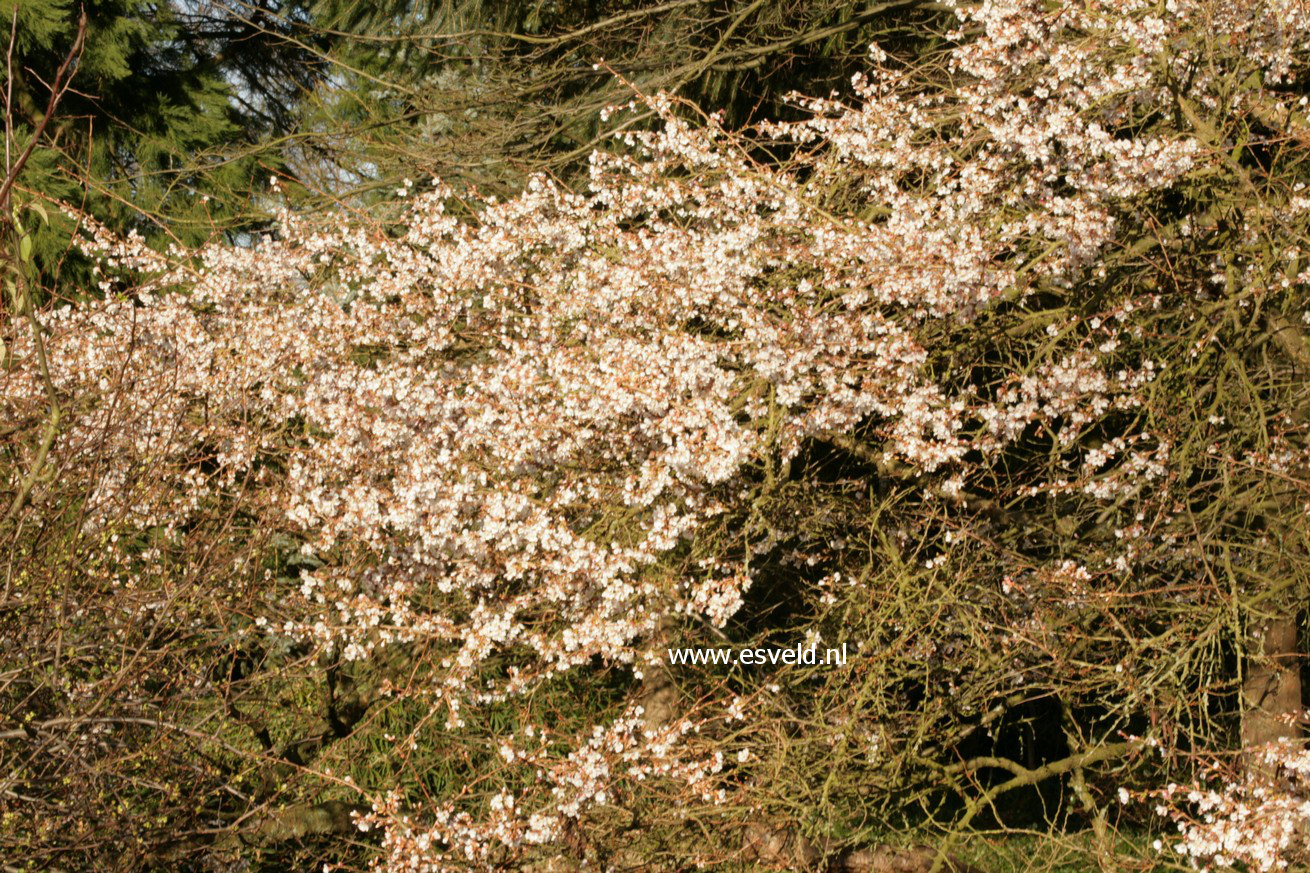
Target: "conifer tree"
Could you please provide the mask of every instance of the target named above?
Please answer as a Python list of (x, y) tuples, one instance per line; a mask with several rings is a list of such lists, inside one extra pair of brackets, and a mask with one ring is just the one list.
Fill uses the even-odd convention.
[[(279, 163), (268, 136), (286, 130), (291, 96), (318, 72), (308, 54), (270, 32), (215, 14), (207, 4), (110, 0), (0, 0), (0, 12), (12, 41), (8, 69), (10, 152), (23, 147), (38, 123), (48, 98), (47, 79), (69, 48), (82, 9), (88, 17), (86, 45), (77, 62), (72, 91), (65, 96), (17, 186), (18, 199), (72, 202), (119, 232), (136, 231), (156, 246), (173, 239), (190, 245), (207, 237), (214, 229), (235, 230), (250, 225), (252, 197)], [(44, 279), (84, 291), (93, 286), (83, 266), (68, 247), (73, 222), (53, 212), (51, 225), (35, 237), (35, 261)]]

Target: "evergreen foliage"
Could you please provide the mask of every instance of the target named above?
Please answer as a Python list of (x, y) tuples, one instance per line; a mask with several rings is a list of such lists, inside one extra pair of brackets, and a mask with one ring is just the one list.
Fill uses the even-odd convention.
[[(88, 18), (86, 45), (77, 62), (73, 85), (19, 182), (19, 198), (72, 203), (119, 232), (135, 231), (155, 245), (198, 243), (216, 230), (232, 232), (255, 220), (254, 199), (280, 162), (272, 137), (289, 129), (294, 97), (319, 74), (308, 53), (264, 28), (216, 12), (204, 4), (134, 0), (2, 0), (0, 15), (14, 30), (9, 87), (12, 91), (11, 151), (25, 145), (47, 104), (47, 79), (67, 53), (83, 8)], [(73, 221), (56, 213), (49, 227), (36, 236), (36, 262), (42, 274), (65, 289), (93, 286), (84, 264), (69, 248)]]

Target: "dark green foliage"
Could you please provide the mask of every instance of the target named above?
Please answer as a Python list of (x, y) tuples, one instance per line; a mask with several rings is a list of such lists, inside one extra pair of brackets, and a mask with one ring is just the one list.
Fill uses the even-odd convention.
[(790, 116), (784, 97), (793, 91), (822, 95), (847, 86), (851, 74), (861, 68), (870, 41), (930, 51), (940, 8), (916, 1), (858, 5), (838, 0), (811, 3), (716, 0), (545, 2), (541, 0), (363, 3), (352, 0), (327, 0), (313, 5), (310, 19), (332, 39), (333, 84), (305, 106), (297, 167), (313, 188), (339, 193), (352, 185), (388, 190), (401, 178), (422, 173), (500, 193), (515, 192), (529, 171), (546, 169), (572, 182), (580, 182), (589, 152), (615, 127), (600, 120), (604, 106), (628, 101), (635, 92), (674, 91), (702, 106), (713, 106), (729, 129)]
[[(293, 97), (318, 74), (299, 50), (272, 34), (228, 16), (215, 16), (206, 4), (155, 3), (142, 0), (92, 0), (81, 7), (66, 0), (21, 0), (15, 12), (15, 0), (2, 0), (0, 15), (13, 26), (11, 150), (22, 149), (40, 119), (49, 98), (48, 80), (68, 52), (83, 7), (88, 19), (86, 45), (77, 62), (72, 91), (65, 95), (19, 183), (19, 197), (64, 201), (90, 214), (117, 231), (135, 230), (157, 245), (173, 239), (195, 244), (216, 230), (236, 230), (250, 221), (254, 196), (279, 161), (267, 138), (288, 127)], [(94, 289), (85, 266), (68, 249), (73, 220), (60, 216), (36, 241), (37, 265), (47, 280), (83, 292)]]

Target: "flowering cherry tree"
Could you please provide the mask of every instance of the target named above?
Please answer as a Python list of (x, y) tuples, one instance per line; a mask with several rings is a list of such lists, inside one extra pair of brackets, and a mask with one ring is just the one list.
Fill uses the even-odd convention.
[[(956, 834), (1007, 794), (1066, 778), (1073, 808), (1104, 841), (1118, 778), (1146, 791), (1177, 750), (1223, 745), (1226, 712), (1247, 745), (1296, 734), (1285, 719), (1296, 643), (1275, 651), (1304, 593), (1305, 396), (1293, 377), (1307, 367), (1304, 159), (1310, 14), (1300, 2), (1022, 2), (956, 6), (943, 27), (947, 48), (925, 59), (876, 45), (847, 97), (795, 97), (799, 119), (736, 132), (667, 94), (641, 95), (613, 112), (654, 111), (654, 128), (627, 127), (575, 191), (543, 175), (510, 201), (406, 179), (389, 208), (314, 216), (283, 210), (274, 229), (246, 244), (157, 252), (82, 221), (81, 247), (102, 265), (97, 293), (8, 325), (2, 432), (23, 435), (57, 402), (66, 413), (48, 457), (15, 436), (5, 450), (35, 484), (17, 532), (73, 522), (97, 596), (132, 621), (186, 627), (177, 586), (203, 580), (232, 647), (329, 663), (329, 728), (311, 748), (383, 739), (383, 779), (285, 745), (229, 698), (225, 712), (260, 742), (185, 722), (263, 767), (262, 792), (294, 769), (328, 787), (350, 829), (381, 835), (380, 869), (453, 871), (581, 852), (604, 811), (700, 804), (702, 822), (741, 809), (792, 815), (761, 787), (767, 762), (785, 761), (771, 736), (811, 699), (831, 708), (793, 755), (823, 746), (863, 775), (865, 789), (818, 775), (826, 817), (876, 787), (899, 806), (944, 790), (962, 803)], [(849, 671), (791, 682), (699, 672), (675, 707), (646, 707), (670, 640), (743, 639), (782, 578), (793, 586), (795, 632), (874, 643)], [(1049, 704), (1060, 749), (993, 755), (1013, 713)], [(433, 790), (422, 745), (476, 746), (462, 789)], [(677, 862), (713, 864), (735, 853), (781, 867), (797, 862), (759, 840), (724, 839)], [(585, 714), (556, 718), (562, 688), (614, 688), (626, 690)], [(93, 674), (60, 687), (68, 710), (83, 711), (107, 692)], [(1228, 859), (1193, 835), (1190, 857)], [(851, 846), (804, 836), (810, 855)], [(1246, 672), (1235, 682), (1215, 678), (1236, 657)], [(266, 813), (255, 832), (271, 840), (280, 820)], [(825, 458), (844, 471), (837, 481), (815, 472)], [(934, 863), (951, 864), (949, 836)]]

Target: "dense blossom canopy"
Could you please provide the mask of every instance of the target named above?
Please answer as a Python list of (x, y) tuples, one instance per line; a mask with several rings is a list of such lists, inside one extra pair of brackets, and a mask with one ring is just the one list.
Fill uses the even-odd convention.
[[(1040, 610), (1105, 611), (1140, 629), (1153, 622), (1146, 578), (1167, 565), (1178, 597), (1225, 614), (1210, 592), (1209, 557), (1186, 541), (1192, 446), (1153, 388), (1188, 359), (1161, 326), (1203, 319), (1191, 361), (1226, 327), (1201, 328), (1219, 299), (1300, 321), (1310, 275), (1299, 247), (1310, 206), (1302, 184), (1266, 187), (1244, 218), (1219, 217), (1196, 191), (1210, 179), (1264, 171), (1230, 167), (1229, 119), (1261, 119), (1291, 144), (1307, 138), (1307, 101), (1279, 90), (1305, 76), (1310, 10), (1295, 0), (1047, 3), (1017, 0), (960, 7), (943, 64), (926, 72), (875, 46), (850, 98), (794, 98), (804, 118), (734, 133), (667, 95), (638, 95), (630, 106), (655, 109), (659, 129), (624, 132), (614, 151), (593, 154), (588, 189), (574, 193), (543, 176), (506, 202), (432, 183), (402, 187), (392, 214), (282, 215), (277, 230), (249, 244), (160, 253), (93, 228), (81, 243), (103, 261), (99, 298), (43, 312), (49, 386), (27, 330), (14, 335), (0, 424), (40, 418), (50, 390), (74, 401), (54, 451), (60, 479), (37, 486), (30, 513), (58, 513), (57, 488), (84, 490), (83, 531), (100, 536), (113, 584), (129, 586), (151, 555), (130, 532), (156, 530), (155, 553), (182, 548), (204, 519), (232, 505), (288, 539), (299, 572), (243, 631), (365, 661), (408, 646), (435, 653), (431, 669), (390, 687), (457, 732), (475, 709), (529, 697), (563, 676), (617, 663), (639, 680), (663, 656), (661, 630), (681, 621), (705, 638), (730, 625), (799, 528), (762, 510), (761, 495), (821, 445), (844, 447), (877, 475), (906, 484), (920, 528), (937, 532), (936, 546), (907, 556), (930, 570), (988, 542), (1004, 506), (1055, 504), (1112, 526), (1109, 541), (1029, 550), (1023, 564), (996, 567), (990, 637), (1031, 683), (1056, 668), (1041, 659), (1066, 645)], [(751, 789), (736, 773), (753, 751), (724, 744), (719, 729), (766, 711), (773, 692), (720, 687), (658, 724), (635, 705), (573, 736), (531, 722), (496, 740), (502, 765), (482, 801), (417, 799), (400, 738), (393, 790), (361, 789), (374, 809), (359, 825), (383, 830), (386, 870), (460, 869), (565, 839), (570, 821), (646, 783), (679, 784), (712, 803)], [(1176, 274), (1174, 288), (1124, 278), (1158, 235), (1196, 247), (1234, 219), (1238, 244), (1203, 277)], [(1294, 419), (1275, 420), (1264, 446), (1226, 444), (1218, 407), (1201, 426), (1223, 462), (1300, 477), (1306, 457)], [(1129, 678), (1164, 640), (1136, 641), (1115, 633), (1080, 654), (1089, 696), (1140, 693)], [(808, 549), (801, 562), (822, 572), (823, 603), (874, 596), (871, 576), (835, 538)], [(1289, 850), (1285, 815), (1273, 854), (1245, 842), (1230, 857), (1271, 868)], [(258, 557), (228, 545), (231, 578), (257, 576)], [(1224, 853), (1194, 834), (1178, 850), (1221, 863)], [(1145, 224), (1159, 203), (1174, 214), (1167, 230)], [(916, 742), (885, 720), (883, 743)], [(1231, 88), (1237, 71), (1260, 85)]]

